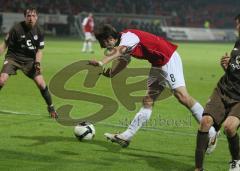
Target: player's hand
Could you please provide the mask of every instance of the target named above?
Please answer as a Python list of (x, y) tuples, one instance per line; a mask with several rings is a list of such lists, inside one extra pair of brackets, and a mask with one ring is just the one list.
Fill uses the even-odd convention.
[(220, 63), (223, 69), (226, 70), (228, 66), (230, 58), (231, 57), (227, 54), (229, 53), (225, 53), (224, 57), (223, 55), (220, 61)]
[(89, 65), (96, 66), (102, 66), (100, 62), (95, 60), (89, 60), (88, 63)]
[(105, 76), (106, 77), (112, 78), (110, 77), (114, 76), (112, 74), (112, 69), (110, 68), (105, 69), (104, 67), (102, 74), (101, 72), (101, 74)]
[(41, 72), (41, 67), (40, 62), (35, 62), (34, 65), (34, 67), (36, 71), (36, 73), (40, 74)]

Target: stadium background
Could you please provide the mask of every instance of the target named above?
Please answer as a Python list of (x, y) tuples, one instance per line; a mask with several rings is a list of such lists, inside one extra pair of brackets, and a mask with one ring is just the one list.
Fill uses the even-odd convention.
[[(92, 93), (98, 95), (103, 95), (112, 99), (118, 103), (118, 111), (112, 116), (95, 124), (97, 134), (94, 140), (90, 142), (78, 142), (73, 135), (73, 127), (60, 124), (48, 118), (44, 102), (34, 84), (19, 71), (18, 76), (12, 77), (1, 91), (0, 96), (0, 170), (137, 170), (143, 170), (182, 171), (193, 170), (194, 162), (195, 134), (198, 126), (187, 110), (171, 97), (155, 104), (154, 111), (150, 122), (134, 138), (129, 148), (123, 149), (106, 141), (103, 136), (103, 132), (117, 132), (124, 129), (142, 104), (138, 103), (135, 110), (129, 111), (116, 97), (111, 87), (112, 81), (101, 76), (95, 86), (90, 88), (84, 86), (86, 72), (81, 72), (73, 76), (65, 85), (66, 89)], [(3, 37), (13, 24), (23, 19), (23, 9), (30, 4), (38, 7), (40, 13), (39, 24), (44, 28), (46, 35), (46, 45), (42, 64), (43, 72), (47, 82), (51, 82), (52, 78), (65, 67), (80, 60), (100, 59), (103, 53), (98, 44), (94, 43), (95, 54), (81, 53), (82, 41), (83, 37), (80, 24), (84, 16), (89, 12), (93, 12), (96, 26), (106, 23), (111, 23), (119, 30), (126, 28), (139, 28), (166, 37), (179, 45), (178, 49), (183, 61), (186, 82), (190, 93), (204, 105), (223, 72), (219, 65), (219, 58), (226, 52), (230, 52), (237, 37), (235, 29), (234, 17), (239, 13), (240, 0), (234, 0), (195, 0), (191, 1), (177, 0), (141, 0), (137, 1), (125, 0), (46, 0), (39, 1), (33, 0), (0, 0), (0, 16), (1, 36)], [(213, 171), (222, 171), (227, 170), (230, 159), (226, 139), (222, 132), (216, 151), (212, 155), (206, 156), (206, 169)], [(74, 99), (64, 99), (53, 94), (54, 101), (57, 108), (69, 103), (74, 106), (70, 116), (75, 119), (87, 116), (99, 110), (101, 106), (97, 104)], [(132, 59), (129, 68), (144, 68), (149, 67), (145, 62)], [(129, 83), (137, 82), (143, 78), (130, 78)], [(1, 64), (5, 58), (1, 56)]]

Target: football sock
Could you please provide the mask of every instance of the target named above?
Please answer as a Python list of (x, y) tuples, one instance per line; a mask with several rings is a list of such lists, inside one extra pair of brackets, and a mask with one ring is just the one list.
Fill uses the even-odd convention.
[(0, 86), (0, 90), (1, 90), (3, 86)]
[(191, 109), (190, 109), (193, 115), (196, 119), (199, 123), (200, 122), (202, 118), (202, 116), (204, 109), (200, 103), (196, 102), (192, 107)]
[(88, 51), (91, 52), (92, 50), (92, 42), (90, 42), (92, 41), (88, 42)]
[(229, 145), (229, 149), (232, 157), (232, 160), (238, 160), (240, 159), (239, 150), (239, 136), (237, 133), (232, 137), (227, 137)]
[(125, 138), (123, 139), (130, 140), (136, 133), (143, 125), (145, 123), (149, 120), (152, 112), (152, 109), (150, 108), (146, 108), (142, 107), (138, 113), (137, 113), (129, 126), (126, 131), (120, 134), (120, 135)]
[[(200, 103), (196, 102), (191, 109), (190, 109), (193, 115), (197, 121), (199, 124), (202, 118), (202, 116), (204, 109)], [(216, 131), (214, 127), (211, 127), (209, 131), (209, 137), (214, 137), (216, 135)]]
[(205, 152), (207, 148), (209, 140), (208, 133), (209, 132), (204, 132), (198, 131), (197, 135), (195, 155), (195, 167), (198, 168), (202, 169), (203, 165), (203, 163)]
[(84, 42), (83, 45), (82, 51), (86, 51), (87, 46), (87, 42)]
[(41, 91), (42, 96), (44, 99), (47, 105), (50, 106), (52, 105), (52, 99), (49, 91), (47, 86), (46, 85), (45, 89), (41, 89), (40, 91)]

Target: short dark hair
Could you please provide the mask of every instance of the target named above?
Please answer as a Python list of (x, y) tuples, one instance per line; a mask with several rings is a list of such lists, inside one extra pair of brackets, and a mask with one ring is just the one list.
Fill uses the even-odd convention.
[(104, 25), (96, 29), (95, 29), (94, 33), (96, 38), (99, 42), (101, 47), (104, 48), (106, 48), (104, 44), (104, 40), (106, 40), (111, 37), (115, 39), (119, 39), (120, 37), (120, 33), (116, 31), (116, 30), (112, 25), (108, 24), (104, 24)]
[(240, 22), (240, 14), (238, 14), (235, 18), (235, 20), (239, 20)]
[(38, 11), (36, 7), (30, 6), (31, 7), (27, 7), (24, 11), (24, 16), (26, 16), (27, 12), (30, 11), (35, 11), (36, 14), (38, 14)]

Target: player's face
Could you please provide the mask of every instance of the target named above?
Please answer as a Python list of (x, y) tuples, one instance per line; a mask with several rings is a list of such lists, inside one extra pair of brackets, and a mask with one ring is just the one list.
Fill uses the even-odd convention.
[(28, 26), (32, 28), (32, 26), (33, 28), (36, 23), (38, 18), (36, 11), (32, 11), (28, 10), (26, 13), (25, 17), (25, 21)]
[(116, 39), (115, 39), (111, 37), (112, 38), (109, 38), (105, 40), (104, 39), (104, 44), (107, 49), (111, 49), (111, 48), (115, 47), (116, 41)]

